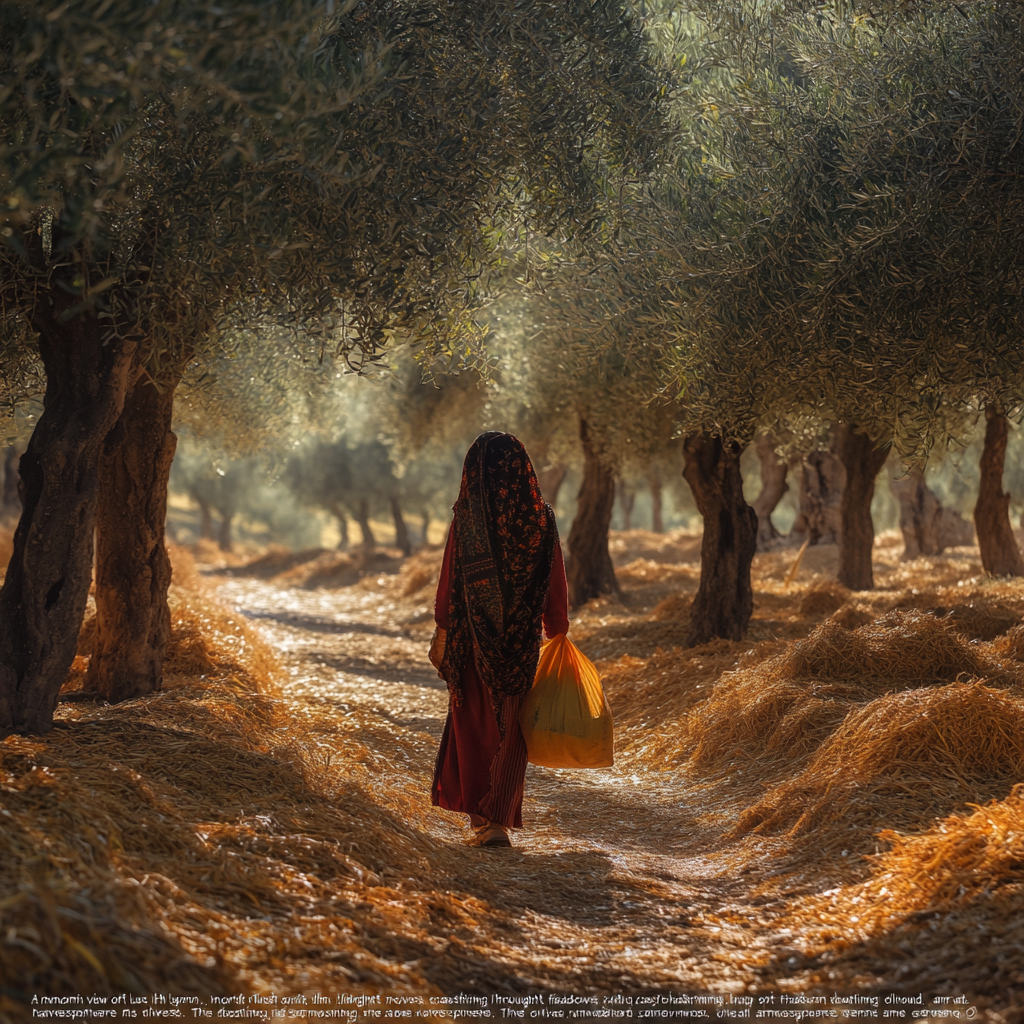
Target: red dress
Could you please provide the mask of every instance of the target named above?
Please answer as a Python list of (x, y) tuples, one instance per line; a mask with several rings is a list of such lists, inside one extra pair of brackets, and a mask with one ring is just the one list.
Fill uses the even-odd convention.
[[(490, 697), (478, 673), (474, 662), (470, 661), (462, 676), (463, 704), (450, 704), (437, 758), (432, 787), (432, 804), (459, 812), (477, 816), (508, 827), (522, 827), (521, 813), (528, 751), (517, 719), (527, 694), (504, 698), (500, 711), (504, 725), (504, 738), (500, 733)], [(561, 547), (556, 542), (553, 554), (551, 580), (543, 614), (544, 633), (549, 638), (567, 632), (569, 627), (567, 585)], [(435, 599), (435, 621), (443, 630), (448, 628), (452, 542), (449, 533)]]

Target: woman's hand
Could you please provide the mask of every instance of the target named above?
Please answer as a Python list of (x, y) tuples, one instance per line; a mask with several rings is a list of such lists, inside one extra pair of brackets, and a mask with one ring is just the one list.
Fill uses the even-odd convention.
[(446, 641), (446, 630), (437, 626), (433, 635), (429, 650), (429, 658), (434, 667), (439, 671), (444, 654)]

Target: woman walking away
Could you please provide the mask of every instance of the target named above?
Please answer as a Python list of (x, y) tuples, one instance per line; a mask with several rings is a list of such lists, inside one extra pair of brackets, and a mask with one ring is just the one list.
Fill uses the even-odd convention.
[(508, 829), (522, 827), (521, 812), (528, 751), (517, 718), (532, 685), (539, 657), (542, 623), (548, 638), (568, 631), (566, 579), (554, 512), (542, 499), (535, 473), (523, 443), (511, 435), (491, 430), (478, 436), (466, 455), (460, 491), (446, 547), (435, 601), (436, 630), (429, 655), (450, 693), (449, 711), (438, 753), (432, 787), (432, 804), (467, 814), (474, 833), (469, 846), (510, 846)]

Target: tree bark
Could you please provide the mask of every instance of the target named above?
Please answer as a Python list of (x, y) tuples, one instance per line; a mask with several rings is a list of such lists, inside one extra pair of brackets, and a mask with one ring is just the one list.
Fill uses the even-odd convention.
[(358, 501), (355, 508), (354, 517), (359, 525), (362, 533), (362, 548), (368, 552), (374, 550), (377, 542), (370, 525), (368, 500), (364, 498)]
[(15, 534), (13, 554), (0, 595), (0, 735), (46, 733), (50, 728), (60, 689), (73, 661), (91, 580), (99, 465), (105, 439), (121, 414), (126, 397), (137, 376), (136, 341), (110, 336), (109, 323), (101, 323), (92, 312), (73, 309), (80, 302), (75, 290), (55, 287), (41, 299), (33, 318), (47, 379), (43, 410), (20, 464), (22, 512)]
[(760, 463), (762, 489), (752, 506), (758, 518), (758, 528), (757, 543), (759, 549), (763, 549), (773, 540), (780, 536), (771, 521), (771, 515), (788, 489), (787, 476), (788, 468), (787, 463), (776, 454), (773, 440), (763, 434), (757, 437), (755, 444)]
[(328, 506), (330, 512), (335, 516), (338, 521), (339, 531), (339, 540), (337, 546), (337, 550), (347, 550), (349, 545), (348, 536), (348, 517), (344, 509), (338, 503), (332, 503)]
[(390, 507), (395, 527), (396, 537), (396, 545), (407, 558), (411, 553), (412, 547), (408, 529), (397, 497), (392, 495), (389, 499)]
[(980, 486), (974, 514), (974, 520), (983, 568), (993, 576), (1024, 576), (1024, 563), (1010, 524), (1009, 515), (1010, 495), (1001, 489), (1008, 435), (1008, 424), (1005, 416), (998, 407), (990, 404), (985, 407), (986, 431), (980, 463)]
[(96, 524), (96, 634), (85, 685), (112, 703), (159, 691), (162, 684), (162, 665), (171, 629), (167, 595), (172, 569), (165, 545), (168, 482), (177, 439), (171, 428), (176, 377), (158, 388), (149, 380), (138, 383), (127, 400), (118, 423), (107, 439), (99, 471), (100, 486)]
[(900, 525), (904, 540), (905, 547), (902, 559), (907, 560), (923, 556), (942, 554), (946, 547), (971, 544), (974, 538), (971, 524), (963, 519), (954, 511), (943, 507), (938, 499), (926, 485), (923, 473), (915, 469), (899, 479), (890, 481), (890, 490), (900, 503)]
[(429, 529), (431, 518), (429, 511), (424, 511), (420, 514), (423, 520), (423, 531), (422, 542), (425, 547), (429, 544)]
[(218, 547), (222, 552), (229, 553), (233, 552), (233, 544), (232, 527), (236, 512), (232, 507), (218, 509), (221, 517), (221, 521), (218, 533)]
[(4, 450), (3, 463), (3, 485), (0, 494), (0, 516), (9, 516), (13, 517), (19, 514), (21, 509), (21, 501), (19, 495), (19, 462), (21, 454), (18, 445), (10, 445)]
[(195, 493), (191, 492), (192, 499), (196, 501), (200, 508), (201, 518), (200, 537), (203, 539), (214, 539), (215, 534), (214, 530), (212, 513), (210, 505), (206, 500)]
[(636, 491), (628, 485), (625, 480), (619, 479), (617, 486), (617, 494), (623, 519), (623, 529), (628, 530), (632, 529), (632, 515), (635, 504)]
[(741, 448), (735, 444), (725, 445), (721, 438), (701, 433), (686, 437), (683, 444), (684, 462), (683, 475), (690, 487), (704, 522), (701, 555), (701, 571), (699, 587), (692, 606), (687, 646), (697, 646), (717, 637), (736, 640), (743, 638), (753, 610), (751, 567), (756, 548), (758, 526), (756, 513), (744, 500), (740, 462)]
[(621, 594), (608, 548), (608, 533), (615, 497), (615, 481), (612, 471), (603, 464), (592, 445), (586, 420), (580, 419), (580, 434), (584, 455), (584, 472), (578, 496), (578, 507), (568, 538), (569, 556), (566, 569), (571, 607), (576, 608), (599, 595)]
[(886, 461), (888, 450), (877, 447), (869, 437), (856, 431), (853, 426), (843, 426), (837, 434), (837, 451), (847, 475), (840, 508), (841, 522), (838, 581), (851, 590), (873, 590), (872, 558), (874, 535), (871, 507), (876, 477)]
[(791, 532), (792, 537), (806, 539), (811, 544), (839, 542), (841, 535), (841, 502), (845, 487), (846, 475), (842, 462), (832, 451), (815, 451), (802, 461), (798, 513)]
[(660, 534), (665, 532), (663, 516), (663, 486), (661, 478), (656, 474), (651, 474), (648, 479), (652, 503), (652, 532)]
[(567, 467), (560, 462), (547, 466), (536, 474), (543, 499), (555, 509), (557, 505), (558, 494), (567, 474)]

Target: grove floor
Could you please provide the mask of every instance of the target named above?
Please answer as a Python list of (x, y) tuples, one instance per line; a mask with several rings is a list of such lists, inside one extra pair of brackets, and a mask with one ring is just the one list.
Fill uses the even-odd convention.
[[(462, 816), (430, 807), (429, 782), (447, 707), (447, 692), (426, 658), (439, 552), (424, 552), (403, 565), (392, 561), (344, 586), (309, 588), (295, 577), (261, 578), (235, 566), (204, 569), (204, 592), (252, 628), (217, 626), (224, 644), (266, 643), (278, 661), (274, 686), (261, 696), (228, 686), (218, 696), (183, 676), (158, 696), (116, 708), (62, 703), (58, 728), (47, 738), (0, 743), (0, 804), (12, 825), (8, 846), (29, 865), (31, 843), (52, 846), (48, 878), (23, 868), (25, 916), (10, 920), (6, 948), (22, 976), (83, 978), (92, 957), (109, 986), (186, 992), (575, 994), (638, 1000), (658, 994), (718, 994), (728, 1007), (795, 994), (880, 994), (968, 999), (977, 1020), (1024, 1020), (1024, 972), (1007, 949), (1019, 948), (1024, 869), (1011, 861), (1000, 891), (980, 893), (968, 909), (924, 902), (881, 927), (857, 907), (882, 905), (872, 855), (887, 845), (851, 821), (848, 843), (835, 829), (816, 847), (777, 830), (736, 831), (741, 815), (770, 785), (744, 760), (702, 778), (687, 766), (687, 720), (728, 673), (775, 657), (831, 616), (851, 629), (895, 608), (939, 605), (962, 590), (961, 610), (982, 605), (1008, 629), (1024, 614), (1024, 585), (983, 581), (974, 549), (901, 564), (897, 538), (879, 539), (874, 592), (851, 596), (831, 584), (835, 549), (809, 549), (792, 579), (794, 548), (757, 556), (755, 612), (748, 639), (683, 650), (687, 612), (699, 575), (699, 536), (660, 537), (638, 531), (612, 538), (624, 597), (593, 602), (575, 617), (570, 635), (600, 668), (617, 723), (615, 768), (584, 772), (528, 767), (523, 827), (510, 850), (470, 848)], [(62, 906), (94, 923), (51, 941), (45, 930)], [(2, 981), (0, 1021), (26, 1018), (18, 983)], [(105, 872), (105, 911), (97, 912), (99, 883), (82, 890), (89, 872)], [(26, 943), (52, 962), (39, 968)], [(998, 781), (991, 795), (1008, 796), (1011, 785)], [(945, 1019), (934, 1003), (920, 1019)], [(970, 814), (965, 800), (944, 810)]]

